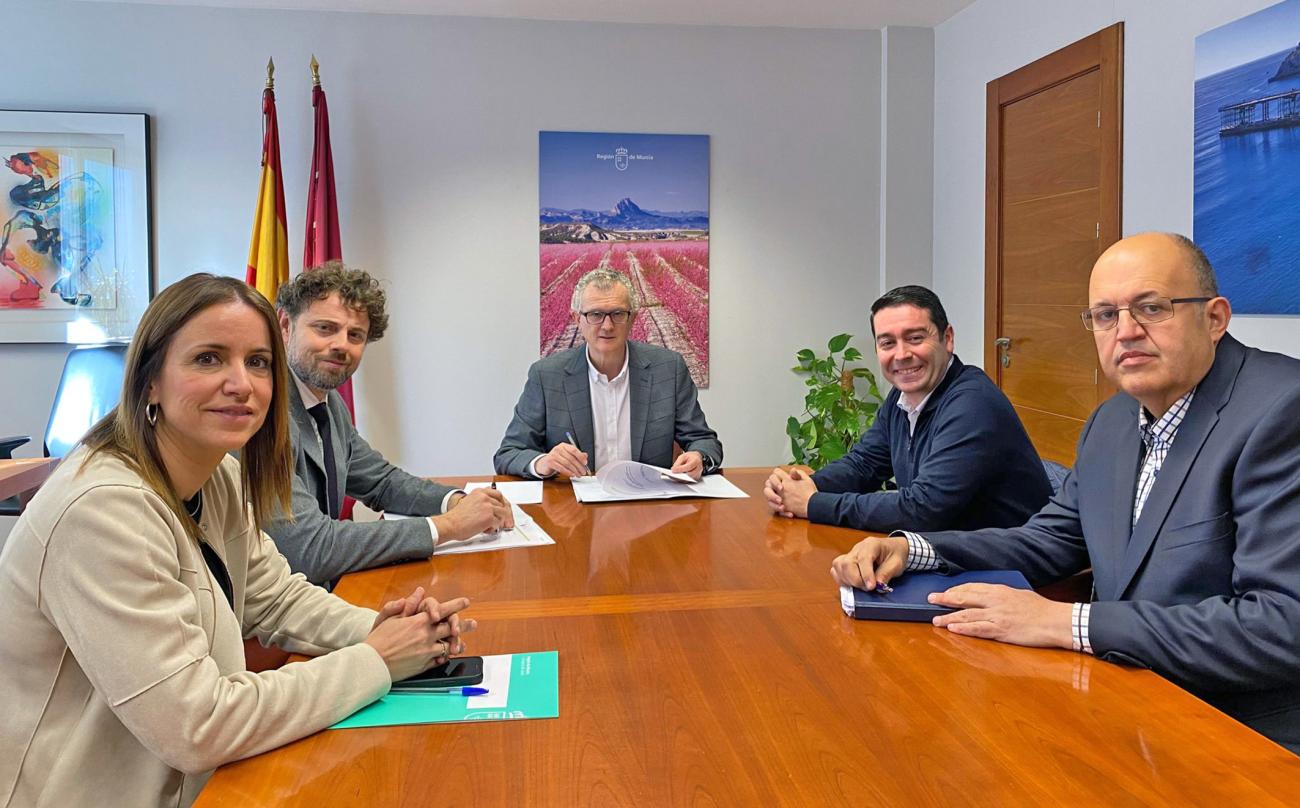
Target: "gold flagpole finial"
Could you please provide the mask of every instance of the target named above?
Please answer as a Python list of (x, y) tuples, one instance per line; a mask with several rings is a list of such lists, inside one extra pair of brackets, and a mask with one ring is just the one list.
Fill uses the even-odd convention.
[(313, 53), (310, 64), (312, 75), (312, 79), (313, 87), (317, 87), (321, 86), (319, 68), (319, 64)]
[(273, 76), (275, 68), (274, 66), (273, 59), (269, 58), (267, 66), (267, 73), (266, 88), (274, 90), (274, 80)]

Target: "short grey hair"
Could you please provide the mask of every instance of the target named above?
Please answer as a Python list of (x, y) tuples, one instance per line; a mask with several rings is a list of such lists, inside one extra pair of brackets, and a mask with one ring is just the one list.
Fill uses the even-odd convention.
[(583, 294), (586, 288), (593, 285), (599, 290), (605, 291), (612, 289), (616, 285), (620, 285), (627, 290), (630, 312), (636, 312), (639, 307), (639, 301), (630, 279), (624, 274), (612, 269), (602, 267), (588, 272), (579, 279), (575, 287), (572, 299), (572, 311), (576, 313), (580, 312)]
[(1198, 245), (1185, 235), (1170, 232), (1164, 234), (1176, 244), (1183, 253), (1187, 263), (1187, 267), (1192, 271), (1198, 285), (1200, 293), (1204, 296), (1215, 297), (1219, 296), (1219, 292), (1215, 273), (1209, 259)]

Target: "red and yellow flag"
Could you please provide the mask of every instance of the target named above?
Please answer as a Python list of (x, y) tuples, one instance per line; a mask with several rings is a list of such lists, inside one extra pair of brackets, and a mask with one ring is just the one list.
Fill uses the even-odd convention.
[(263, 95), (264, 132), (259, 195), (255, 214), (248, 261), (246, 280), (274, 304), (279, 285), (288, 280), (289, 270), (285, 205), (273, 84), (271, 77), (274, 65), (268, 65), (268, 85)]

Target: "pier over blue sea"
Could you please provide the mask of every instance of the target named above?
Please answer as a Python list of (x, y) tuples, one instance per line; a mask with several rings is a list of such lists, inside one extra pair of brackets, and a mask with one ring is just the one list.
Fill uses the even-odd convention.
[(1220, 107), (1300, 88), (1300, 77), (1268, 82), (1289, 49), (1204, 78), (1195, 83), (1195, 143), (1194, 236), (1217, 270), (1222, 293), (1231, 300), (1235, 314), (1300, 314), (1300, 127), (1286, 127), (1220, 137)]

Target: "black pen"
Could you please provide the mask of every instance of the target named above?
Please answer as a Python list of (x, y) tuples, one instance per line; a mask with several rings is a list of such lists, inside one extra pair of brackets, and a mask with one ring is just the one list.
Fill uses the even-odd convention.
[[(565, 434), (567, 441), (579, 451), (582, 451), (570, 431), (566, 431)], [(587, 476), (590, 476), (590, 468), (589, 466), (583, 469), (587, 474)]]
[[(494, 474), (490, 486), (491, 490), (497, 490), (497, 486)], [(512, 531), (514, 528), (503, 528), (502, 531)]]

